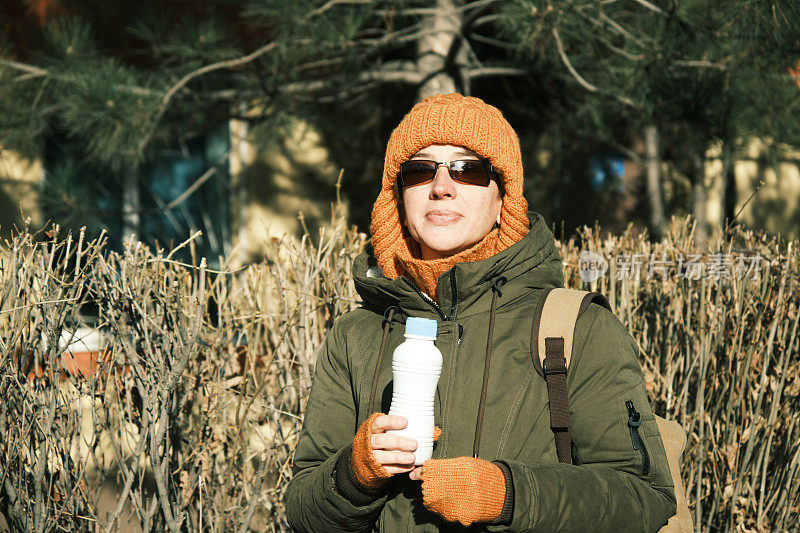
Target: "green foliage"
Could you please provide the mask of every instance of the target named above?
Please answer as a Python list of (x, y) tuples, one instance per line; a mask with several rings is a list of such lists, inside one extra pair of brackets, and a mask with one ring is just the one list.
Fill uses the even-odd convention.
[[(732, 142), (750, 135), (765, 135), (797, 145), (800, 137), (792, 126), (798, 121), (787, 120), (800, 105), (796, 86), (786, 73), (800, 55), (797, 29), (800, 25), (800, 9), (797, 3), (786, 0), (768, 3), (749, 0), (661, 2), (521, 1), (505, 3), (502, 30), (507, 39), (519, 43), (517, 50), (538, 61), (545, 60), (552, 64), (561, 63), (559, 71), (565, 79), (586, 89), (584, 99), (598, 111), (592, 115), (595, 125), (608, 121), (610, 116), (622, 113), (632, 125), (653, 123), (676, 132), (675, 142), (685, 138), (702, 150), (716, 139)], [(559, 54), (559, 40), (564, 52)]]
[[(53, 18), (30, 49), (4, 48), (17, 64), (3, 63), (0, 76), (0, 145), (36, 153), (57, 130), (76, 143), (81, 156), (113, 171), (144, 165), (164, 149), (182, 144), (246, 109), (246, 118), (260, 135), (256, 142), (272, 140), (280, 133), (269, 125), (292, 116), (305, 118), (320, 128), (337, 164), (345, 168), (345, 194), (361, 206), (376, 189), (384, 142), (393, 125), (419, 96), (418, 46), (436, 12), (431, 2), (399, 1), (248, 0), (240, 3), (145, 3), (133, 1), (66, 0), (70, 16)], [(701, 154), (719, 140), (733, 151), (753, 136), (769, 139), (772, 146), (800, 145), (800, 92), (787, 70), (800, 58), (800, 7), (792, 0), (649, 1), (543, 0), (456, 1), (461, 31), (448, 55), (445, 70), (457, 87), (499, 106), (529, 145), (555, 152), (563, 162), (578, 161), (589, 152), (631, 146), (646, 126), (655, 125), (663, 136), (664, 158), (681, 165), (688, 153)], [(555, 182), (587, 179), (577, 163), (573, 170), (557, 163), (538, 174)], [(514, 73), (472, 77), (473, 72), (499, 66)], [(362, 228), (368, 215), (354, 213)]]
[(84, 226), (90, 235), (98, 235), (103, 228), (112, 224), (116, 214), (111, 210), (96, 209), (101, 205), (111, 205), (111, 197), (116, 193), (113, 180), (86, 179), (97, 176), (97, 170), (86, 166), (81, 166), (75, 159), (64, 158), (61, 163), (45, 173), (41, 186), (42, 209), (66, 230), (76, 233)]
[[(68, 137), (76, 141), (80, 150), (88, 157), (99, 164), (115, 169), (124, 167), (136, 150), (148, 116), (159, 99), (158, 85), (154, 77), (146, 72), (142, 72), (116, 58), (101, 55), (92, 38), (91, 25), (79, 19), (54, 20), (43, 32), (43, 48), (35, 54), (42, 70), (27, 76), (6, 69), (2, 74), (3, 84), (0, 90), (0, 105), (11, 112), (0, 117), (0, 129), (3, 133), (3, 145), (13, 148), (36, 145), (56, 127), (66, 132)], [(27, 117), (28, 125), (23, 127), (23, 117)]]
[(57, 83), (53, 96), (61, 105), (58, 115), (60, 125), (70, 132), (70, 136), (83, 140), (86, 155), (117, 170), (123, 167), (124, 160), (135, 154), (153, 108), (158, 101), (154, 94), (147, 95), (135, 92), (130, 88), (156, 86), (150, 76), (141, 74), (111, 58), (104, 58), (83, 71), (83, 76)]

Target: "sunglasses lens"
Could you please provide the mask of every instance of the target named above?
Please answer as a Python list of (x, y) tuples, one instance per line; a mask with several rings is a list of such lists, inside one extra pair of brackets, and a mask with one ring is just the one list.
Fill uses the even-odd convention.
[[(452, 179), (465, 184), (481, 186), (485, 187), (489, 185), (490, 179), (489, 164), (484, 160), (458, 160), (450, 163), (450, 174)], [(412, 160), (401, 163), (400, 170), (401, 187), (412, 187), (433, 181), (438, 168), (436, 162), (425, 160)]]
[(400, 168), (401, 170), (402, 183), (404, 187), (410, 187), (420, 185), (433, 179), (436, 172), (436, 165), (433, 161), (415, 160), (402, 163)]
[(482, 160), (461, 160), (452, 162), (451, 170), (451, 174), (454, 180), (467, 184), (483, 186), (488, 186), (490, 178), (486, 162)]

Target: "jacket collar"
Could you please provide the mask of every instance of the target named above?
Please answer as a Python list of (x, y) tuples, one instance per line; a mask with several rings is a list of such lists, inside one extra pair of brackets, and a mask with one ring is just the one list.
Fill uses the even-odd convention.
[(490, 292), (494, 280), (501, 276), (507, 278), (502, 292), (508, 291), (510, 298), (504, 298), (501, 305), (511, 301), (525, 292), (526, 288), (563, 287), (563, 273), (560, 256), (555, 246), (553, 235), (540, 214), (529, 212), (529, 232), (520, 241), (490, 258), (479, 261), (458, 264), (439, 276), (437, 310), (409, 281), (402, 278), (391, 280), (382, 275), (373, 254), (368, 250), (356, 258), (353, 269), (355, 286), (365, 305), (381, 311), (392, 305), (400, 307), (406, 314), (443, 319), (450, 319), (454, 310), (457, 318), (483, 311), (488, 304), (485, 295)]

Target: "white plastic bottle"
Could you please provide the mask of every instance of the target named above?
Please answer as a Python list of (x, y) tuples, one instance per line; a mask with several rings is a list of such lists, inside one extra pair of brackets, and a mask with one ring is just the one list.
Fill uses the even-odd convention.
[(406, 321), (404, 336), (406, 340), (395, 349), (393, 356), (393, 394), (389, 414), (402, 416), (408, 419), (408, 426), (402, 430), (391, 430), (390, 433), (406, 436), (415, 439), (419, 445), (415, 451), (415, 465), (420, 465), (431, 458), (433, 446), (434, 420), (434, 401), (443, 361), (442, 354), (434, 344), (437, 332), (437, 321), (429, 319), (410, 317)]

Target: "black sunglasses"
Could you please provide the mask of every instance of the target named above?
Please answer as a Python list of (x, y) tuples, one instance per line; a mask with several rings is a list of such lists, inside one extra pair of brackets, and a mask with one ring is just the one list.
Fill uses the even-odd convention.
[[(397, 179), (399, 189), (421, 185), (432, 181), (440, 165), (447, 165), (450, 177), (457, 182), (473, 185), (487, 187), (492, 179), (499, 178), (499, 174), (493, 168), (487, 159), (463, 160), (458, 160), (447, 162), (440, 162), (422, 159), (417, 160), (411, 160), (401, 163)], [(498, 179), (498, 186), (502, 182)]]

